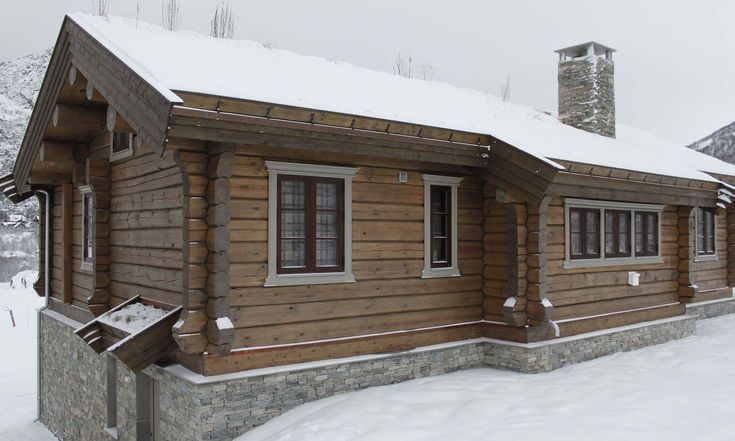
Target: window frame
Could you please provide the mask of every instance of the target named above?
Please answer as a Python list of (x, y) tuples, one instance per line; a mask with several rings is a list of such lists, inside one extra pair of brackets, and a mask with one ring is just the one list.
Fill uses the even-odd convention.
[[(304, 274), (321, 273), (344, 272), (344, 180), (330, 177), (278, 174), (277, 179), (277, 227), (278, 231), (277, 238), (277, 274)], [(282, 263), (281, 247), (282, 243), (282, 222), (280, 222), (282, 211), (281, 184), (283, 180), (300, 181), (304, 182), (305, 190), (305, 204), (304, 208), (305, 224), (305, 263), (304, 267), (283, 268)], [(339, 241), (337, 249), (337, 257), (338, 265), (330, 267), (319, 267), (316, 263), (316, 210), (316, 196), (314, 192), (316, 184), (321, 183), (338, 183), (338, 201)]]
[[(717, 242), (717, 212), (716, 208), (708, 207), (695, 207), (695, 218), (695, 261), (699, 262), (702, 261), (714, 261), (719, 260)], [(712, 219), (712, 230), (713, 252), (700, 252), (700, 220), (703, 213), (711, 213)]]
[[(566, 269), (577, 268), (662, 263), (663, 259), (661, 253), (661, 222), (664, 206), (647, 204), (565, 198), (564, 203), (564, 233), (565, 259), (563, 267)], [(592, 258), (571, 258), (570, 209), (574, 208), (593, 209), (600, 209), (599, 242), (600, 257)], [(630, 255), (625, 257), (605, 254), (606, 211), (629, 212), (629, 241)], [(657, 253), (653, 255), (644, 255), (636, 254), (635, 247), (635, 212), (655, 212), (657, 216)]]
[[(451, 225), (453, 217), (452, 214), (452, 204), (453, 202), (451, 186), (437, 185), (430, 185), (430, 219), (429, 217), (431, 237), (430, 244), (431, 265), (432, 269), (451, 267), (453, 260), (452, 245), (457, 239), (453, 237)], [(436, 213), (433, 208), (434, 196), (436, 190), (440, 191), (444, 199), (445, 211), (443, 214), (444, 220), (444, 235), (442, 236), (446, 242), (446, 251), (447, 259), (444, 261), (435, 261), (433, 257), (435, 249), (434, 243), (437, 237), (434, 233), (434, 217)]]
[[(93, 271), (96, 254), (96, 242), (95, 237), (96, 231), (96, 220), (94, 211), (95, 203), (95, 195), (91, 186), (86, 185), (79, 188), (82, 201), (82, 246), (81, 269), (87, 271)], [(91, 251), (91, 255), (87, 255), (87, 239), (91, 238), (92, 244)], [(91, 220), (88, 216), (87, 210), (90, 203), (91, 203), (93, 211), (91, 215)]]
[[(265, 161), (268, 177), (268, 274), (264, 283), (264, 287), (340, 283), (351, 283), (355, 281), (352, 269), (352, 179), (357, 172), (359, 168), (271, 161)], [(342, 254), (342, 268), (332, 271), (308, 272), (279, 272), (280, 261), (279, 194), (280, 175), (298, 177), (321, 178), (342, 180), (342, 233), (340, 250)]]
[[(424, 190), (424, 268), (420, 277), (425, 278), (457, 277), (461, 276), (458, 261), (457, 210), (458, 188), (463, 178), (458, 177), (423, 174)], [(448, 212), (449, 221), (448, 226), (449, 230), (448, 251), (449, 263), (438, 267), (433, 264), (432, 253), (433, 249), (431, 191), (432, 186), (449, 187), (449, 198), (450, 206)]]
[[(605, 231), (602, 232), (603, 236), (603, 244), (605, 248), (604, 253), (607, 258), (628, 258), (633, 256), (634, 240), (633, 236), (631, 234), (631, 226), (633, 221), (632, 217), (634, 212), (628, 210), (606, 209), (604, 212), (606, 217), (603, 223), (605, 227)], [(628, 249), (627, 253), (624, 252), (620, 252), (620, 214), (627, 216), (627, 223)], [(614, 251), (611, 253), (607, 253), (607, 215), (611, 213), (614, 217), (612, 234)]]
[[(603, 234), (602, 229), (603, 223), (601, 218), (604, 214), (602, 209), (598, 208), (582, 207), (578, 207), (574, 206), (569, 208), (570, 226), (569, 224), (570, 249), (569, 256), (570, 260), (586, 260), (599, 259), (602, 255), (600, 235)], [(571, 218), (572, 212), (580, 212), (580, 239), (581, 241), (580, 248), (583, 252), (579, 255), (572, 255), (571, 250)], [(597, 218), (597, 223), (596, 227), (597, 233), (597, 253), (587, 253), (587, 249), (589, 232), (587, 230), (587, 213), (596, 212)]]
[[(126, 158), (132, 156), (134, 151), (134, 141), (135, 137), (134, 133), (130, 132), (124, 132), (110, 131), (110, 136), (109, 161), (112, 162)], [(114, 149), (115, 138), (116, 134), (124, 134), (128, 136), (128, 144), (127, 148), (118, 152), (115, 152)]]
[[(649, 210), (635, 210), (633, 213), (633, 232), (634, 230), (633, 239), (633, 247), (632, 251), (636, 256), (647, 257), (656, 256), (660, 254), (660, 238), (661, 224), (660, 213)], [(656, 253), (652, 253), (644, 250), (640, 255), (636, 249), (636, 237), (638, 233), (635, 227), (635, 215), (641, 214), (642, 224), (643, 226), (641, 234), (641, 239), (645, 249), (646, 238), (649, 233), (649, 224), (645, 220), (644, 216), (651, 214), (656, 214), (656, 222), (655, 231), (657, 242), (656, 249)]]

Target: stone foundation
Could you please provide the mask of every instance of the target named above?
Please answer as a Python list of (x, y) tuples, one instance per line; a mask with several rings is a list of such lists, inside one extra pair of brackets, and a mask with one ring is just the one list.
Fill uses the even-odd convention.
[[(489, 366), (531, 373), (545, 372), (567, 365), (622, 351), (627, 351), (695, 334), (696, 316), (689, 315), (542, 343), (518, 344), (484, 338), (422, 348), (398, 353), (370, 355), (207, 377), (195, 374), (178, 365), (165, 367), (153, 366), (145, 370), (145, 374), (156, 380), (160, 405), (158, 440), (229, 440), (296, 406), (340, 393), (467, 369)], [(104, 429), (106, 421), (106, 356), (96, 354), (79, 338), (71, 334), (77, 324), (52, 312), (44, 312), (42, 319), (42, 422), (60, 438), (83, 441), (113, 439)], [(117, 361), (117, 440), (136, 440), (136, 375)]]
[(699, 319), (703, 319), (715, 317), (727, 314), (735, 313), (735, 297), (730, 297), (728, 298), (688, 304), (686, 306), (687, 314), (694, 315)]

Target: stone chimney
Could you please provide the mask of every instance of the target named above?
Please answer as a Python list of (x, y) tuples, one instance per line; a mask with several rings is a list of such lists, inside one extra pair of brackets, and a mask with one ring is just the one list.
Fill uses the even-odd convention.
[(554, 51), (559, 54), (558, 79), (558, 109), (559, 119), (565, 124), (590, 132), (615, 138), (614, 64), (611, 56), (615, 50), (595, 42), (590, 42)]

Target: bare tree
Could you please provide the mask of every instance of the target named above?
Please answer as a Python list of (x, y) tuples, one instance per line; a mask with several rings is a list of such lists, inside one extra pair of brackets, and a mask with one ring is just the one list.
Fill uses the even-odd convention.
[(210, 23), (210, 35), (217, 38), (230, 39), (234, 38), (235, 22), (234, 13), (230, 6), (229, 2), (225, 2), (217, 5), (214, 15)]
[(400, 51), (394, 61), (393, 70), (394, 74), (408, 78), (412, 78), (412, 57), (409, 52), (408, 58), (404, 58)]
[(179, 26), (181, 17), (180, 16), (180, 10), (178, 0), (166, 0), (162, 5), (162, 23), (163, 27), (171, 31), (176, 31)]
[(98, 16), (107, 17), (109, 13), (110, 0), (93, 0), (92, 4), (93, 10), (93, 14)]
[(510, 79), (510, 75), (508, 75), (505, 82), (501, 87), (500, 92), (500, 96), (502, 100), (502, 101), (507, 102), (510, 100), (511, 92)]
[(393, 74), (409, 78), (416, 78), (424, 80), (432, 80), (437, 69), (430, 63), (426, 62), (418, 65), (414, 65), (413, 57), (410, 53), (405, 58), (400, 51), (394, 60), (393, 69)]
[(420, 64), (417, 68), (417, 78), (428, 81), (432, 80), (434, 76), (436, 69), (432, 64), (427, 62)]

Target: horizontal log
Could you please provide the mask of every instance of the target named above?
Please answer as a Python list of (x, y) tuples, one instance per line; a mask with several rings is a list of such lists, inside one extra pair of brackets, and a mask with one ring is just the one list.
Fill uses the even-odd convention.
[(74, 106), (71, 105), (57, 104), (54, 109), (52, 116), (52, 122), (53, 126), (58, 128), (77, 129), (100, 131), (106, 130), (107, 124), (107, 116), (106, 111), (96, 107)]

